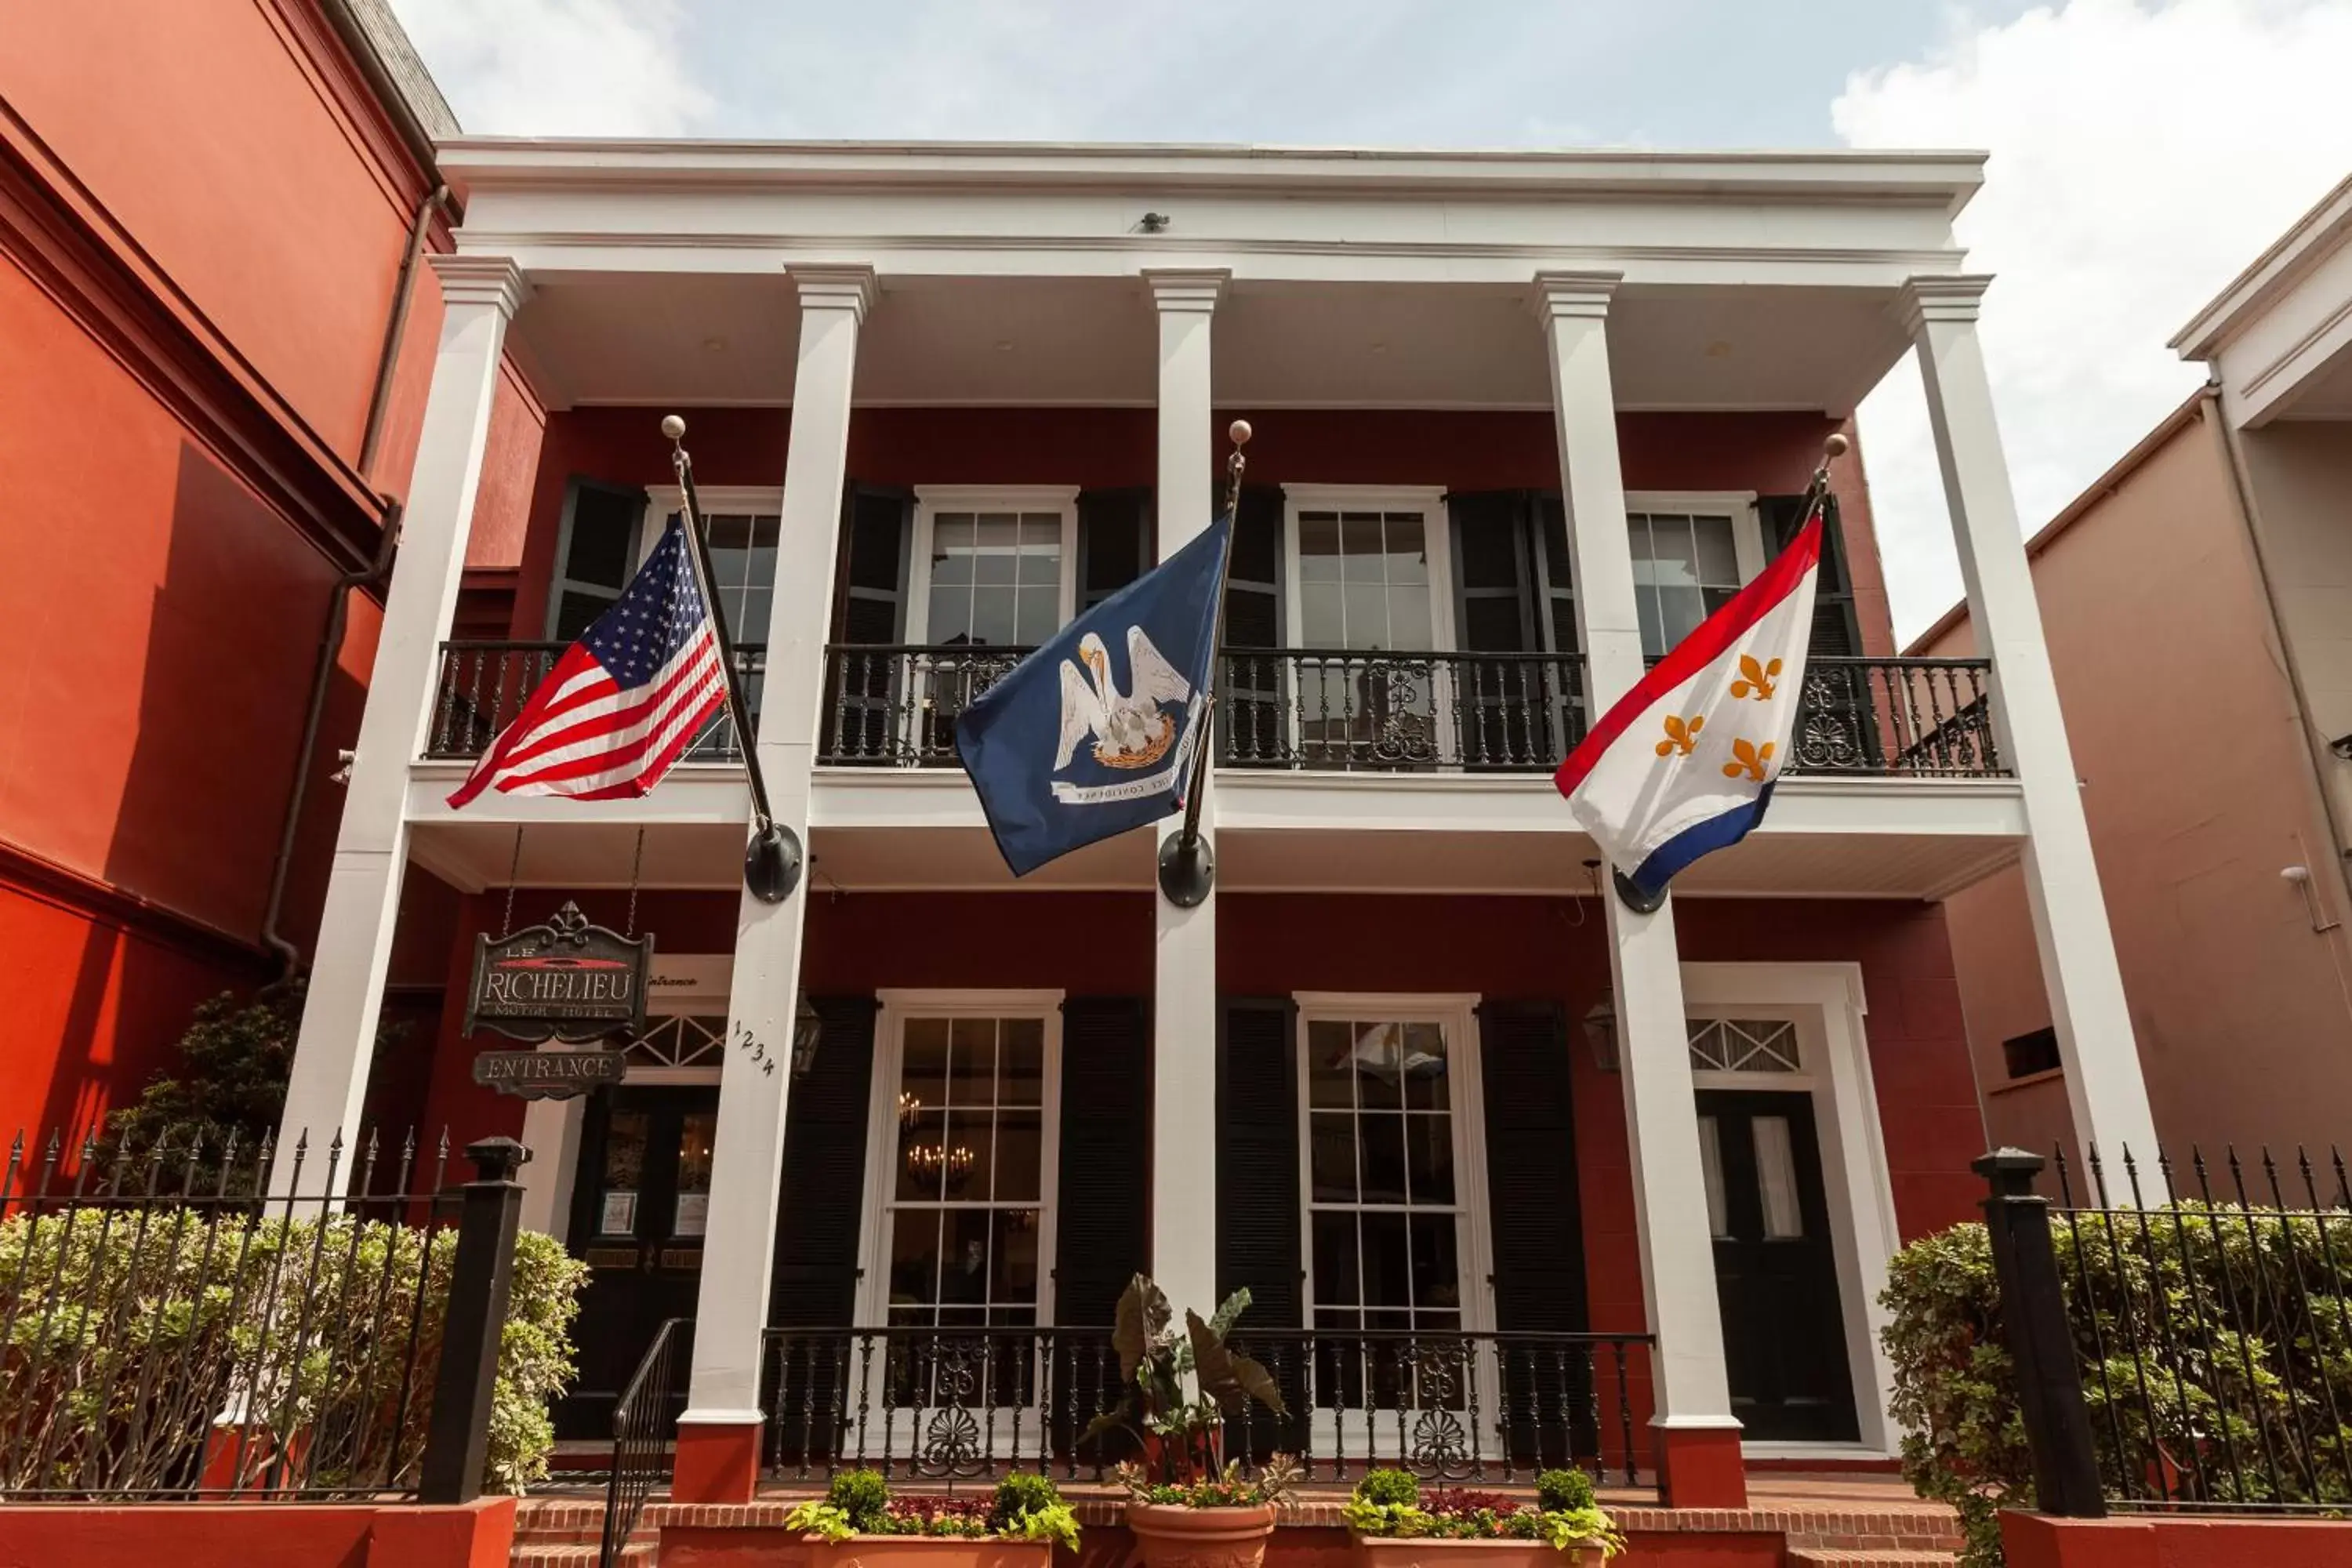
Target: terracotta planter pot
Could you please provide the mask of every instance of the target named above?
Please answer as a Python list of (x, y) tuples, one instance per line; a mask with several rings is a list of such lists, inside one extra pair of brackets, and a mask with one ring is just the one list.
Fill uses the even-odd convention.
[(1539, 1541), (1369, 1537), (1350, 1531), (1360, 1568), (1597, 1568), (1605, 1559), (1598, 1544), (1577, 1545), (1562, 1552)]
[(1145, 1568), (1261, 1568), (1277, 1513), (1272, 1505), (1245, 1508), (1192, 1508), (1130, 1502), (1125, 1519), (1139, 1545)]
[(1053, 1552), (1052, 1543), (984, 1539), (859, 1534), (834, 1543), (808, 1537), (809, 1568), (1049, 1568)]

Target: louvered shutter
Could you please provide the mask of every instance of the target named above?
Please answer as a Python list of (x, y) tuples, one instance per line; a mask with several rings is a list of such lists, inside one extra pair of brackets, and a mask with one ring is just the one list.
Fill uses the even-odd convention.
[(1219, 727), (1222, 762), (1249, 764), (1282, 763), (1291, 750), (1284, 700), (1290, 680), (1283, 659), (1270, 651), (1284, 647), (1283, 605), (1285, 500), (1277, 486), (1244, 486), (1241, 492), (1234, 528), (1224, 608), (1224, 648), (1238, 650), (1221, 668)]
[(822, 725), (821, 755), (830, 762), (882, 763), (892, 761), (892, 714), (905, 678), (898, 659), (887, 654), (857, 652), (859, 647), (883, 647), (899, 642), (904, 633), (913, 506), (910, 491), (851, 484), (845, 491), (841, 550)]
[(824, 1028), (812, 1071), (790, 1085), (769, 1321), (782, 1327), (840, 1327), (854, 1321), (875, 1041), (876, 1002), (869, 997), (811, 998)]
[(1055, 1279), (1055, 1321), (1064, 1326), (1107, 1328), (1113, 1322), (1117, 1300), (1133, 1276), (1148, 1268), (1151, 1064), (1148, 1004), (1140, 998), (1074, 996), (1063, 1004), (1059, 1163)]
[[(1483, 1003), (1479, 1014), (1496, 1328), (1502, 1333), (1583, 1332), (1589, 1327), (1572, 1108), (1570, 1047), (1564, 1013), (1554, 1001)], [(1589, 1369), (1577, 1358), (1533, 1342), (1504, 1356), (1507, 1386), (1502, 1407), (1511, 1413), (1510, 1442), (1514, 1458), (1548, 1464), (1567, 1462), (1563, 1446), (1573, 1436), (1576, 1452), (1594, 1452)]]
[[(1818, 577), (1809, 653), (1817, 658), (1853, 658), (1863, 651), (1837, 500), (1832, 495), (1825, 503), (1822, 554)], [(1802, 496), (1759, 497), (1757, 503), (1768, 552), (1777, 553), (1793, 539), (1804, 521)]]
[[(1217, 1297), (1247, 1287), (1253, 1298), (1237, 1336), (1238, 1345), (1270, 1366), (1293, 1412), (1304, 1410), (1303, 1358), (1296, 1337), (1277, 1331), (1303, 1326), (1303, 1279), (1295, 1005), (1286, 998), (1227, 998), (1223, 1002), (1216, 1068), (1219, 1135), (1215, 1177), (1217, 1224)], [(1298, 1444), (1295, 1430), (1253, 1405), (1250, 1416), (1227, 1425), (1228, 1453), (1248, 1461)]]
[(1150, 486), (1082, 490), (1077, 498), (1076, 605), (1082, 613), (1140, 576), (1153, 562), (1154, 493)]

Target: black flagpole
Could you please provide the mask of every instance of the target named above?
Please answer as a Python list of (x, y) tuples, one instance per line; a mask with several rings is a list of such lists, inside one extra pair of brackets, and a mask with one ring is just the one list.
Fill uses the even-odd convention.
[(1208, 668), (1204, 675), (1204, 707), (1192, 731), (1193, 751), (1182, 830), (1163, 843), (1159, 857), (1159, 882), (1165, 896), (1179, 908), (1193, 908), (1203, 902), (1214, 883), (1214, 857), (1212, 845), (1200, 833), (1200, 816), (1214, 737), (1217, 673), (1222, 661), (1226, 589), (1238, 521), (1238, 503), (1245, 458), (1243, 450), (1254, 432), (1247, 421), (1236, 419), (1229, 427), (1227, 519), (1228, 538), (1215, 588), (1213, 633)]
[(747, 888), (763, 902), (777, 903), (789, 897), (799, 880), (804, 857), (797, 834), (773, 821), (749, 711), (738, 684), (734, 648), (720, 603), (716, 595), (690, 457), (682, 446), (685, 420), (674, 415), (664, 417), (660, 430), (673, 443), (673, 464), (681, 489), (689, 558), (698, 591), (712, 620), (730, 714), (743, 759), (751, 797), (753, 833), (745, 850), (744, 871)]

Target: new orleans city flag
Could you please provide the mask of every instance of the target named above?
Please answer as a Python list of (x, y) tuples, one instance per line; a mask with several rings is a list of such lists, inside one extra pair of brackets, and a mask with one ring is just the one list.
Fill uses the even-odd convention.
[(1795, 538), (1759, 576), (1691, 633), (1604, 715), (1557, 771), (1555, 781), (1579, 824), (1591, 835), (1616, 872), (1618, 892), (1636, 910), (1646, 913), (1661, 905), (1672, 878), (1702, 856), (1739, 841), (1761, 820), (1788, 753), (1803, 679), (1823, 522), (1818, 503)]

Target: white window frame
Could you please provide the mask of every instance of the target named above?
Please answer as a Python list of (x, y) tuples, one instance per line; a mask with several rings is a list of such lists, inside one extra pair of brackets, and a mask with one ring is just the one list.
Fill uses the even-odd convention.
[(940, 514), (982, 511), (1057, 512), (1061, 525), (1061, 564), (1056, 629), (1068, 624), (1076, 614), (1077, 486), (921, 485), (914, 487), (915, 503), (905, 615), (905, 643), (913, 647), (929, 643), (929, 607), (936, 518)]
[(1057, 1223), (1063, 990), (879, 990), (859, 1248), (860, 1277), (855, 1321), (859, 1329), (888, 1326), (887, 1232), (897, 1160), (898, 1097), (902, 1080), (905, 1026), (910, 1018), (958, 1016), (1032, 1017), (1042, 1018), (1045, 1058), (1041, 1121), (1037, 1326), (1053, 1324), (1055, 1247)]
[(1305, 647), (1301, 628), (1300, 516), (1303, 511), (1345, 510), (1420, 512), (1423, 520), (1425, 549), (1430, 556), (1431, 646), (1428, 649), (1381, 649), (1382, 653), (1456, 652), (1455, 596), (1446, 490), (1444, 486), (1377, 486), (1347, 484), (1296, 483), (1283, 485), (1285, 496), (1283, 612), (1286, 647)]
[[(1314, 1213), (1308, 1026), (1312, 1021), (1378, 1020), (1435, 1023), (1444, 1030), (1448, 1047), (1457, 1198), (1457, 1260), (1462, 1279), (1461, 1328), (1465, 1333), (1489, 1331), (1494, 1323), (1491, 1227), (1486, 1179), (1483, 1079), (1476, 994), (1403, 994), (1295, 992), (1295, 1094), (1297, 1121), (1302, 1321), (1306, 1333), (1315, 1333), (1313, 1228)], [(1317, 1451), (1336, 1452), (1342, 1438), (1359, 1452), (1368, 1452), (1370, 1415), (1329, 1410), (1309, 1394)], [(1475, 1398), (1486, 1411), (1500, 1408), (1491, 1371), (1479, 1357)], [(1496, 1434), (1483, 1430), (1468, 1434), (1481, 1454), (1493, 1457)], [(1337, 1425), (1343, 1415), (1351, 1422), (1343, 1435)]]
[(1864, 1027), (1867, 1008), (1861, 969), (1856, 963), (1686, 963), (1680, 966), (1686, 1018), (1787, 1019), (1797, 1024), (1802, 1071), (1694, 1071), (1693, 1088), (1807, 1093), (1811, 1097), (1860, 1439), (1854, 1445), (1746, 1441), (1742, 1451), (1762, 1458), (1899, 1456), (1901, 1432), (1888, 1414), (1893, 1372), (1879, 1338), (1888, 1317), (1878, 1298), (1888, 1283), (1888, 1263), (1901, 1245)]

